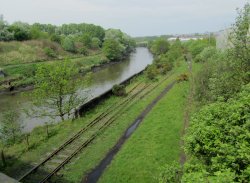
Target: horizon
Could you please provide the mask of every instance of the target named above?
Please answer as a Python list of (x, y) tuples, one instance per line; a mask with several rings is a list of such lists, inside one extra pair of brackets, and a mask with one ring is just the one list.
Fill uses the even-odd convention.
[(131, 1), (133, 0), (123, 1), (118, 3), (114, 0), (107, 0), (105, 3), (99, 0), (75, 0), (71, 1), (67, 0), (56, 0), (52, 2), (47, 0), (41, 1), (24, 0), (20, 2), (16, 0), (10, 0), (6, 2), (1, 2), (0, 13), (4, 15), (4, 20), (11, 24), (17, 21), (25, 22), (30, 24), (37, 23), (58, 25), (73, 23), (86, 23), (99, 25), (106, 29), (112, 28), (119, 29), (133, 37), (156, 36), (182, 34), (190, 34), (212, 32), (217, 32), (225, 29), (231, 26), (235, 20), (237, 13), (236, 9), (241, 8), (249, 1), (245, 0), (223, 0), (219, 1), (211, 0), (205, 0), (201, 2), (197, 0), (190, 0), (186, 1), (178, 0), (174, 2), (161, 0), (156, 0), (153, 2), (144, 2), (141, 0)]

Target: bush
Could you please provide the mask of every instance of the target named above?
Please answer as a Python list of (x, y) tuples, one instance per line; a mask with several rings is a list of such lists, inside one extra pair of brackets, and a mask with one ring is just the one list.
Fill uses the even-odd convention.
[(188, 81), (189, 79), (188, 74), (182, 74), (178, 76), (177, 81), (179, 82)]
[(169, 50), (170, 46), (169, 42), (165, 39), (163, 38), (159, 38), (155, 40), (152, 44), (150, 48), (151, 52), (156, 55), (160, 55), (165, 53)]
[(126, 94), (125, 86), (123, 85), (114, 85), (112, 89), (113, 94), (117, 96), (125, 96)]
[(250, 149), (250, 84), (246, 85), (242, 91), (226, 102), (217, 102), (204, 107), (192, 117), (191, 125), (188, 130), (187, 136), (185, 138), (185, 151), (192, 157), (203, 163), (205, 171), (212, 175), (216, 174), (216, 172), (228, 170), (231, 174), (235, 174), (235, 182), (248, 182), (250, 179), (250, 157), (249, 155)]
[(56, 57), (56, 54), (53, 49), (49, 48), (50, 47), (45, 47), (44, 50), (45, 54), (49, 57), (54, 58)]
[(216, 57), (218, 54), (218, 52), (215, 47), (206, 47), (208, 48), (204, 48), (204, 50), (195, 57), (194, 61), (197, 62), (203, 62), (203, 63), (207, 61), (212, 58)]
[(61, 44), (61, 37), (60, 36), (56, 34), (52, 34), (50, 38), (51, 41)]
[(67, 37), (63, 40), (62, 44), (62, 48), (63, 46), (64, 50), (75, 53), (76, 51), (76, 50), (73, 38), (69, 37)]
[(103, 51), (105, 55), (109, 60), (114, 61), (118, 61), (122, 59), (124, 50), (125, 48), (117, 41), (112, 39), (109, 39), (105, 40), (105, 41), (103, 45)]
[(93, 39), (92, 37), (91, 44), (91, 48), (94, 49), (99, 49), (101, 45), (101, 42), (98, 38), (94, 37)]
[(166, 165), (160, 169), (162, 169), (162, 171), (158, 180), (159, 180), (159, 183), (180, 183), (181, 181), (182, 173), (182, 169), (179, 163), (175, 162), (171, 163), (173, 164)]
[(153, 65), (150, 65), (147, 67), (145, 73), (146, 71), (146, 77), (151, 80), (155, 80), (157, 78), (158, 72), (157, 68), (155, 64), (151, 64)]
[(81, 46), (83, 47), (78, 48), (77, 52), (83, 55), (87, 56), (89, 54), (88, 50), (85, 46)]

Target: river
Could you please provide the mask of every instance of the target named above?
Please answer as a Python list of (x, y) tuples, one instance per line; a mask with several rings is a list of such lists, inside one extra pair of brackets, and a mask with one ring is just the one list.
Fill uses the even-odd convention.
[[(118, 84), (135, 74), (145, 69), (145, 67), (153, 62), (153, 55), (149, 52), (147, 48), (138, 47), (135, 52), (131, 54), (129, 59), (103, 68), (93, 73), (92, 78), (92, 82), (88, 89), (87, 95), (89, 100), (98, 96), (102, 94), (111, 89), (113, 85)], [(16, 109), (20, 114), (18, 121), (22, 122), (24, 132), (29, 132), (35, 127), (44, 125), (48, 120), (47, 118), (28, 117), (21, 109), (27, 108), (25, 109), (32, 107), (30, 103), (31, 103), (30, 99), (27, 95), (23, 95), (23, 93), (18, 93), (13, 95), (11, 94), (4, 94), (0, 95), (0, 122), (2, 118), (1, 116), (2, 112), (6, 111), (10, 109)], [(86, 94), (86, 89), (80, 88), (79, 87), (79, 91)], [(25, 92), (30, 92), (29, 90)]]

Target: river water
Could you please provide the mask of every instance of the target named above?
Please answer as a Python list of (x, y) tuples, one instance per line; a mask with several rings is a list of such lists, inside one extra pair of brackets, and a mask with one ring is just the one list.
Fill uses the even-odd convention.
[[(87, 95), (89, 100), (104, 93), (109, 90), (114, 86), (112, 85), (118, 84), (122, 82), (133, 75), (145, 69), (145, 67), (153, 62), (153, 55), (149, 52), (147, 48), (138, 47), (135, 52), (131, 54), (129, 59), (103, 68), (98, 71), (93, 73), (92, 78), (92, 82), (88, 89)], [(28, 117), (21, 109), (27, 108), (25, 109), (32, 107), (30, 103), (31, 103), (30, 99), (27, 95), (23, 95), (23, 93), (18, 93), (14, 95), (8, 94), (4, 94), (0, 95), (0, 123), (2, 118), (1, 116), (2, 112), (6, 111), (10, 109), (14, 109), (18, 110), (20, 114), (19, 121), (23, 124), (25, 132), (29, 132), (34, 128), (38, 126), (44, 125), (48, 120), (48, 118)], [(79, 88), (79, 92), (86, 93), (86, 89)], [(30, 92), (29, 90), (25, 92)]]

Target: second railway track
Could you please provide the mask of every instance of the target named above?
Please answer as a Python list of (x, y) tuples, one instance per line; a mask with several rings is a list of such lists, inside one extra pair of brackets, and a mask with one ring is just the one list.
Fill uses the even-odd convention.
[(101, 113), (73, 136), (54, 151), (47, 157), (41, 162), (35, 166), (29, 171), (20, 178), (19, 181), (25, 183), (45, 183), (62, 168), (73, 158), (81, 151), (85, 148), (92, 142), (93, 142), (98, 135), (116, 121), (123, 112), (136, 102), (147, 95), (160, 85), (164, 81), (169, 77), (167, 77), (154, 84), (144, 84), (140, 83), (135, 86), (130, 90), (129, 95), (115, 105), (108, 108), (103, 112)]

